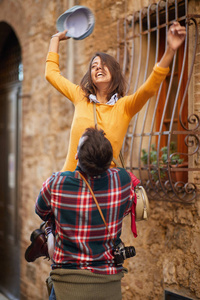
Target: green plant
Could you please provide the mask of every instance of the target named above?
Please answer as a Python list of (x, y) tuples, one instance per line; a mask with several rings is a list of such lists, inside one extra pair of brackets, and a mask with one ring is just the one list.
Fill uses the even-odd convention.
[(166, 146), (161, 148), (161, 153), (162, 153), (161, 157), (161, 161), (165, 166), (168, 162), (172, 165), (180, 164), (182, 163), (184, 159), (180, 158), (180, 155), (178, 154), (174, 154), (176, 151), (176, 147), (175, 142), (171, 142), (170, 144), (169, 159), (168, 156), (168, 147)]
[[(149, 162), (151, 164), (156, 164), (157, 162), (157, 151), (154, 144), (152, 144), (151, 147)], [(144, 165), (147, 165), (148, 163), (148, 154), (146, 150), (144, 149), (142, 149), (142, 155), (141, 160), (143, 161)]]
[[(163, 180), (166, 176), (166, 167), (169, 162), (172, 166), (173, 165), (181, 164), (183, 161), (179, 154), (175, 154), (176, 152), (176, 146), (175, 142), (171, 142), (170, 145), (169, 157), (168, 154), (168, 147), (166, 146), (161, 148), (161, 156), (159, 156), (159, 162), (157, 162), (157, 152), (156, 148), (154, 144), (151, 145), (151, 149), (149, 155), (149, 163), (151, 171), (150, 172), (154, 181), (158, 181), (158, 171), (157, 166), (160, 170), (160, 176)], [(148, 165), (148, 154), (146, 150), (142, 148), (142, 154), (141, 159), (144, 165)]]

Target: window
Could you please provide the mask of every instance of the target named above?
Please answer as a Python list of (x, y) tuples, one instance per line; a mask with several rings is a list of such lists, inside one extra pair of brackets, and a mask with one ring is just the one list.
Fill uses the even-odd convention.
[[(177, 88), (180, 82), (181, 74), (184, 58), (184, 49), (185, 45), (183, 44), (177, 51), (176, 59), (174, 61), (174, 66), (173, 63), (170, 67), (170, 71), (163, 83), (157, 110), (156, 115), (156, 131), (168, 132), (172, 129), (170, 127), (173, 117), (173, 125), (172, 130), (176, 132), (171, 135), (171, 141), (174, 142), (177, 147), (177, 153), (184, 153), (188, 154), (188, 149), (184, 142), (186, 135), (182, 133), (183, 134), (177, 134), (178, 130), (180, 133), (183, 129), (181, 122), (183, 122), (184, 126), (188, 128), (188, 123), (187, 119), (188, 113), (188, 99), (187, 94), (184, 102), (183, 103), (184, 89), (187, 82), (188, 75), (188, 71), (187, 67), (188, 63), (188, 55), (186, 55), (184, 64), (183, 77), (180, 84), (179, 92)], [(165, 36), (165, 32), (164, 27), (161, 31), (160, 37), (159, 58), (161, 58), (164, 52)], [(167, 145), (168, 141), (168, 135), (161, 135), (161, 148)], [(186, 154), (183, 158), (186, 163), (189, 160)], [(183, 107), (180, 118), (179, 119), (179, 114), (182, 103)], [(164, 108), (166, 108), (166, 112), (164, 112)], [(175, 106), (175, 101), (177, 103)]]
[[(188, 1), (163, 0), (152, 4), (148, 7), (125, 17), (118, 22), (118, 45), (117, 58), (127, 79), (128, 85), (127, 93), (134, 93), (141, 84), (145, 82), (154, 65), (161, 58), (166, 46), (166, 34), (170, 25), (177, 20), (186, 27), (187, 33), (187, 37), (184, 43), (175, 56), (171, 65), (170, 72), (166, 79), (161, 85), (157, 95), (151, 99), (133, 119), (130, 125), (124, 142), (122, 151), (124, 155), (127, 169), (131, 170), (141, 181), (142, 185), (146, 187), (147, 192), (150, 199), (160, 199), (172, 201), (191, 202), (195, 199), (197, 193), (197, 189), (194, 183), (190, 181), (191, 175), (194, 170), (200, 170), (194, 164), (200, 144), (198, 133), (200, 128), (199, 119), (191, 110), (191, 104), (193, 100), (193, 96), (188, 91), (193, 69), (196, 52), (198, 33), (196, 20), (188, 14)], [(195, 37), (195, 42), (188, 56), (189, 40), (189, 30)], [(188, 165), (189, 157), (190, 159), (190, 165)], [(181, 179), (180, 175), (185, 175)]]

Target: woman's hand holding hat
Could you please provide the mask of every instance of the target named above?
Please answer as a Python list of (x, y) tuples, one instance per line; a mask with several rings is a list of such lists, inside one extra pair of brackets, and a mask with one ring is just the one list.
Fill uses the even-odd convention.
[(69, 39), (71, 37), (66, 36), (66, 34), (68, 30), (65, 30), (61, 32), (57, 32), (56, 34), (52, 35), (51, 39), (52, 38), (56, 38), (56, 36), (59, 40), (60, 41)]

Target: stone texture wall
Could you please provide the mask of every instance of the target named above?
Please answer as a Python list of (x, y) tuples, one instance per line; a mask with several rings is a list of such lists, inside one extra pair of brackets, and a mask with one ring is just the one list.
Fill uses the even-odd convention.
[[(30, 232), (40, 225), (40, 221), (34, 212), (34, 203), (43, 182), (53, 171), (57, 171), (62, 167), (67, 151), (69, 134), (73, 111), (72, 105), (52, 87), (47, 83), (44, 77), (45, 60), (51, 35), (57, 31), (55, 25), (57, 17), (74, 1), (54, 0), (45, 0), (41, 1), (33, 0), (1, 0), (0, 5), (0, 21), (5, 21), (13, 28), (19, 40), (22, 50), (24, 73), (22, 96), (22, 163), (20, 213), (21, 223), (21, 300), (41, 300), (48, 299), (45, 282), (50, 270), (50, 262), (39, 259), (32, 263), (25, 263), (24, 252), (29, 243)], [(162, 202), (151, 202), (151, 216), (148, 222), (137, 223), (138, 237), (134, 239), (130, 231), (130, 219), (125, 220), (123, 228), (123, 238), (126, 245), (134, 245), (137, 252), (136, 257), (126, 261), (125, 266), (129, 271), (122, 281), (123, 300), (144, 300), (148, 299), (159, 300), (163, 299), (164, 288), (195, 299), (200, 299), (200, 203), (198, 199), (194, 205), (187, 206)], [(75, 83), (79, 83), (86, 69), (92, 54), (99, 50), (116, 56), (117, 33), (116, 33), (117, 19), (127, 12), (132, 12), (157, 1), (141, 0), (122, 1), (106, 0), (98, 1), (90, 0), (80, 1), (73, 3), (90, 7), (95, 14), (96, 22), (94, 33), (85, 40), (63, 42), (60, 47), (60, 64), (62, 73), (72, 78)], [(200, 50), (198, 46), (190, 99), (194, 102), (194, 112), (199, 115), (199, 80)], [(200, 5), (198, 1), (190, 1), (191, 12), (200, 13)], [(200, 185), (200, 175), (195, 172), (194, 177), (197, 184)], [(67, 68), (68, 64), (73, 64), (73, 72)]]

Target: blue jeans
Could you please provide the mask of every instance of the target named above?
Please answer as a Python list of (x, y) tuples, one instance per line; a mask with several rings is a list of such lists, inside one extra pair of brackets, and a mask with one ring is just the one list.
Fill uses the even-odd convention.
[(51, 293), (49, 297), (49, 300), (56, 300), (56, 297), (54, 288), (52, 285)]

